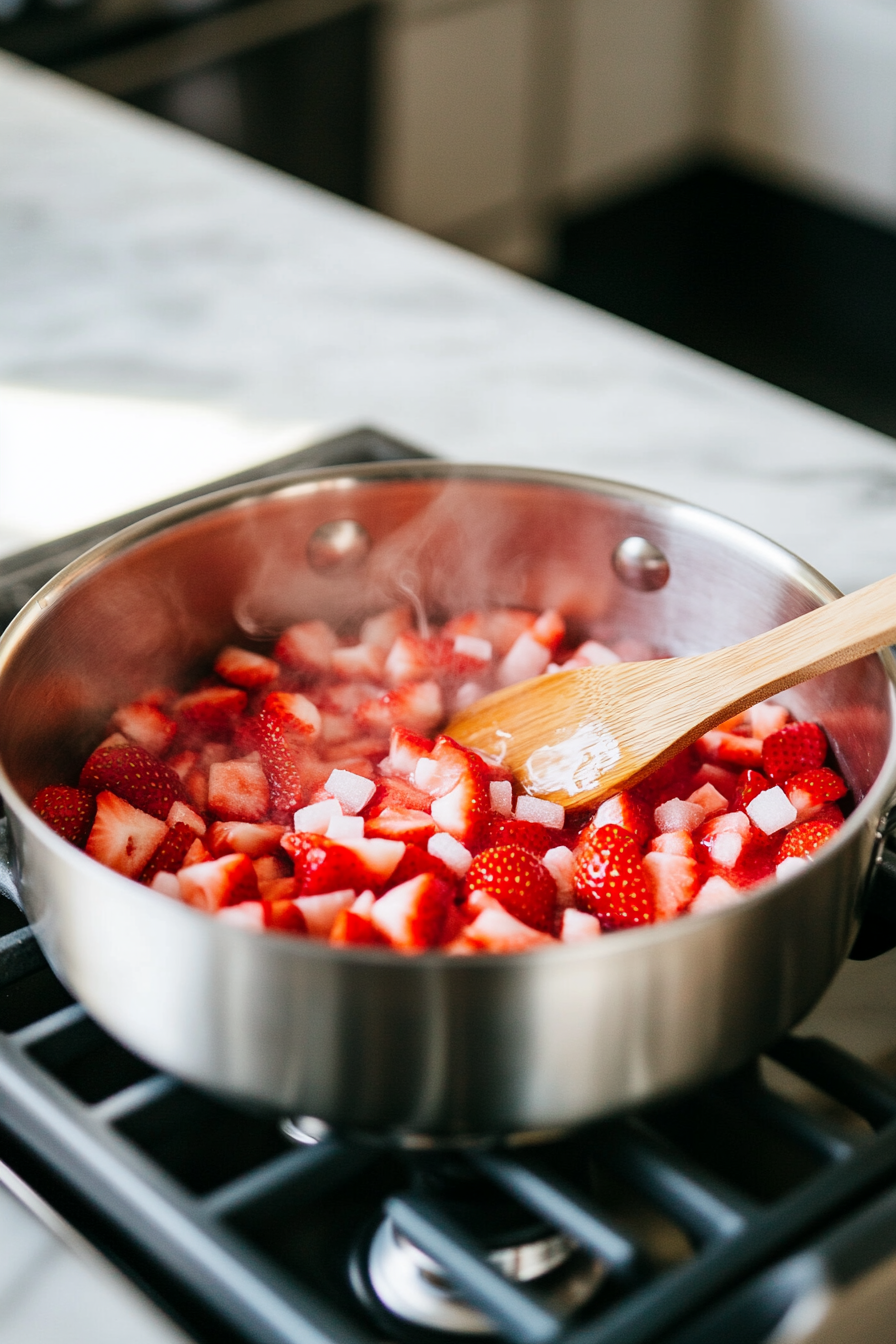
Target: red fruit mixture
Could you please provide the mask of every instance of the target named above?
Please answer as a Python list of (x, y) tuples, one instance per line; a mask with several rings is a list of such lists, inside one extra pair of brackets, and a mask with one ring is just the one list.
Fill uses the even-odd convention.
[(158, 686), (111, 716), (108, 736), (86, 760), (77, 783), (45, 786), (33, 800), (33, 809), (57, 833), (107, 866), (170, 897), (247, 928), (414, 953), (435, 947), (454, 953), (522, 951), (736, 904), (758, 883), (804, 866), (841, 825), (847, 786), (831, 763), (827, 739), (818, 724), (792, 722), (784, 707), (767, 702), (712, 731), (633, 789), (616, 794), (592, 813), (567, 817), (558, 805), (521, 794), (502, 766), (435, 734), (452, 711), (501, 686), (558, 669), (619, 661), (619, 654), (591, 639), (573, 648), (560, 615), (509, 609), (465, 613), (423, 637), (413, 629), (411, 611), (398, 607), (365, 620), (356, 641), (343, 640), (322, 620), (298, 623), (283, 632), (268, 656), (231, 645), (219, 650), (211, 674), (184, 695)]

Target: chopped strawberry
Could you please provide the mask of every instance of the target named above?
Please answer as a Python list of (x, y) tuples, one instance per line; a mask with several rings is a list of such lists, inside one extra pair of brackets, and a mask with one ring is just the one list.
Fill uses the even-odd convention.
[(693, 788), (698, 789), (707, 783), (712, 785), (731, 804), (735, 795), (738, 776), (732, 768), (704, 761), (693, 777)]
[(177, 733), (177, 724), (157, 707), (146, 703), (136, 702), (118, 709), (112, 717), (111, 723), (122, 732), (129, 740), (156, 756), (164, 755)]
[(181, 780), (185, 782), (191, 772), (196, 766), (199, 759), (199, 753), (194, 750), (185, 750), (170, 758), (167, 763), (175, 772)]
[(656, 836), (650, 841), (649, 852), (654, 853), (666, 853), (680, 856), (691, 859), (695, 857), (695, 847), (690, 833), (684, 830), (666, 832)]
[(89, 757), (82, 770), (79, 782), (81, 788), (92, 793), (108, 791), (123, 799), (134, 807), (161, 820), (165, 820), (174, 801), (186, 801), (186, 791), (178, 775), (172, 769), (139, 746), (129, 745), (98, 749)]
[(519, 635), (498, 668), (497, 679), (499, 686), (508, 686), (540, 675), (546, 670), (551, 658), (551, 651), (533, 635), (532, 630), (527, 630)]
[(175, 704), (174, 710), (191, 727), (213, 737), (228, 737), (232, 734), (236, 720), (246, 707), (247, 699), (245, 690), (227, 686), (210, 686), (182, 696)]
[(411, 777), (421, 757), (429, 754), (433, 750), (434, 742), (402, 726), (396, 726), (391, 729), (388, 760), (390, 771), (397, 776), (407, 778)]
[(763, 741), (768, 737), (777, 732), (786, 725), (790, 717), (789, 713), (784, 706), (770, 702), (764, 702), (753, 707), (748, 712), (751, 735)]
[(454, 937), (445, 950), (450, 953), (480, 952), (505, 953), (525, 952), (552, 945), (555, 941), (552, 937), (515, 918), (500, 902), (478, 891), (469, 900), (469, 913), (474, 917)]
[(184, 860), (196, 837), (193, 830), (182, 823), (176, 823), (168, 829), (167, 833), (145, 867), (140, 880), (148, 886), (159, 872), (176, 873), (183, 867)]
[(264, 771), (259, 763), (249, 760), (243, 760), (212, 764), (209, 772), (208, 809), (221, 820), (260, 822), (267, 814), (270, 800), (268, 785)]
[(92, 792), (62, 785), (52, 785), (41, 789), (32, 801), (32, 809), (58, 834), (83, 850), (91, 830), (96, 811), (96, 799)]
[(452, 903), (452, 889), (430, 873), (424, 873), (389, 890), (374, 903), (371, 914), (372, 925), (392, 946), (400, 951), (409, 952), (437, 946), (440, 940), (448, 911)]
[(491, 820), (481, 841), (482, 849), (488, 849), (511, 845), (524, 849), (540, 858), (550, 850), (558, 845), (558, 832), (539, 823), (526, 821), (511, 817), (496, 817)]
[(469, 847), (478, 843), (488, 823), (490, 815), (489, 797), (487, 784), (480, 773), (470, 768), (450, 792), (433, 800), (431, 807), (431, 815), (438, 827)]
[(431, 680), (401, 685), (377, 698), (363, 702), (354, 713), (358, 722), (365, 730), (389, 733), (395, 725), (404, 724), (416, 732), (425, 733), (435, 728), (444, 716), (444, 704), (439, 684)]
[[(652, 830), (652, 813), (643, 800), (629, 791), (623, 790), (601, 803), (588, 830), (595, 830), (607, 824), (614, 824), (630, 832), (642, 848), (647, 842)], [(584, 843), (587, 836), (582, 836)]]
[(263, 899), (261, 903), (264, 927), (282, 932), (303, 935), (308, 933), (307, 922), (297, 900), (289, 898), (276, 898), (272, 899)]
[(473, 892), (483, 892), (497, 900), (516, 918), (543, 932), (553, 933), (556, 917), (557, 885), (548, 870), (536, 855), (518, 845), (503, 845), (483, 851), (474, 860), (466, 875), (464, 889), (468, 899)]
[(306, 697), (298, 693), (273, 691), (266, 696), (263, 708), (266, 713), (282, 720), (285, 728), (300, 735), (315, 738), (320, 734), (322, 724), (321, 715), (317, 707)]
[(450, 886), (455, 881), (454, 875), (441, 859), (425, 850), (418, 844), (408, 842), (404, 854), (391, 876), (392, 884), (399, 885), (423, 873), (431, 873)]
[(185, 780), (185, 792), (191, 806), (197, 813), (203, 813), (207, 811), (208, 803), (208, 775), (198, 768), (190, 771)]
[(243, 689), (254, 689), (268, 684), (277, 679), (280, 673), (280, 666), (271, 659), (245, 649), (234, 646), (225, 646), (219, 653), (215, 661), (214, 670), (221, 679)]
[(498, 608), (492, 610), (469, 612), (451, 619), (443, 628), (443, 636), (453, 638), (460, 633), (488, 640), (492, 644), (495, 655), (500, 658), (507, 654), (520, 634), (532, 627), (536, 620), (535, 614), (527, 610), (511, 608)]
[(404, 855), (406, 846), (403, 841), (376, 837), (372, 838), (363, 837), (358, 839), (346, 838), (338, 841), (344, 848), (352, 852), (362, 867), (365, 881), (361, 884), (366, 887), (383, 887), (389, 882)]
[(840, 828), (844, 824), (845, 818), (839, 806), (834, 803), (823, 805), (821, 809), (816, 813), (812, 819), (816, 821), (824, 821), (834, 826), (835, 830)]
[(530, 628), (529, 632), (534, 639), (548, 649), (553, 655), (563, 642), (566, 632), (566, 625), (562, 616), (556, 610), (547, 610), (538, 617)]
[(210, 861), (213, 857), (205, 847), (200, 838), (196, 837), (185, 855), (183, 863), (183, 867), (187, 867), (193, 865)]
[(361, 890), (369, 886), (365, 867), (353, 851), (325, 837), (306, 833), (285, 833), (280, 844), (295, 862), (297, 888), (301, 895), (312, 895), (346, 889)]
[(771, 787), (770, 782), (762, 772), (754, 769), (745, 769), (738, 778), (736, 790), (733, 801), (734, 810), (744, 811), (750, 802), (760, 793), (767, 790)]
[(164, 822), (137, 808), (109, 791), (103, 790), (96, 797), (96, 816), (86, 843), (86, 854), (126, 877), (138, 878), (154, 853), (169, 832)]
[(285, 832), (284, 827), (269, 823), (259, 824), (233, 820), (215, 822), (209, 829), (206, 838), (206, 845), (216, 858), (228, 853), (246, 853), (252, 860), (267, 855), (276, 855), (280, 849), (280, 842)]
[(264, 901), (288, 900), (292, 901), (297, 898), (295, 878), (291, 876), (284, 876), (272, 878), (260, 877), (258, 873), (258, 860), (254, 860), (253, 864), (258, 882), (259, 897)]
[[(715, 786), (709, 783), (705, 783), (691, 793), (686, 801), (688, 805), (699, 807), (705, 816), (714, 816), (728, 809), (728, 800)], [(692, 825), (689, 829), (695, 829)]]
[(629, 831), (615, 824), (608, 824), (593, 833), (578, 855), (574, 879), (576, 902), (581, 909), (596, 916), (605, 930), (623, 928), (654, 922), (656, 916), (654, 898), (647, 884), (639, 846)]
[(689, 905), (696, 895), (701, 879), (698, 865), (694, 859), (673, 853), (652, 851), (644, 857), (643, 868), (646, 879), (653, 896), (657, 921), (675, 918)]
[(374, 926), (371, 918), (375, 895), (369, 890), (359, 896), (350, 907), (339, 911), (330, 931), (330, 942), (336, 944), (375, 945), (385, 943), (384, 939)]
[[(417, 788), (406, 779), (387, 776), (379, 781), (374, 794), (366, 810), (368, 816), (372, 816), (386, 808), (404, 808), (422, 811), (428, 811), (431, 801), (430, 795)], [(389, 762), (383, 762), (384, 767)]]
[(825, 766), (800, 773), (786, 781), (785, 791), (792, 806), (796, 808), (799, 821), (804, 821), (817, 814), (825, 804), (832, 803), (845, 796), (847, 789), (847, 785), (840, 775)]
[(424, 843), (436, 831), (436, 825), (429, 813), (420, 810), (397, 807), (386, 807), (379, 810), (366, 821), (364, 829), (366, 836), (420, 843)]
[(188, 804), (178, 801), (173, 804), (166, 818), (166, 822), (169, 827), (179, 824), (185, 825), (191, 829), (195, 835), (203, 836), (207, 829), (205, 821)]
[(213, 913), (224, 907), (259, 898), (257, 882), (251, 860), (245, 854), (231, 854), (210, 861), (193, 864), (180, 870), (178, 874), (182, 897), (185, 902), (198, 908)]
[(812, 854), (836, 834), (836, 827), (829, 822), (816, 818), (796, 824), (785, 836), (777, 852), (777, 862), (793, 857), (804, 857)]
[(290, 668), (307, 673), (320, 673), (330, 669), (332, 654), (338, 644), (337, 636), (323, 620), (312, 620), (295, 624), (287, 628), (278, 639), (273, 652), (274, 659)]
[(367, 644), (374, 644), (387, 653), (399, 635), (411, 629), (413, 625), (413, 616), (410, 608), (405, 606), (391, 608), (367, 618), (361, 625), (360, 634), (360, 642)]
[(750, 841), (753, 829), (749, 816), (742, 812), (724, 814), (710, 819), (694, 833), (693, 838), (698, 855), (715, 869), (734, 869), (740, 861), (744, 846)]
[(695, 744), (697, 751), (706, 761), (755, 768), (759, 766), (763, 759), (763, 744), (759, 739), (741, 736), (716, 729), (704, 734)]
[(827, 738), (819, 725), (809, 722), (794, 722), (787, 725), (764, 740), (762, 747), (762, 765), (765, 772), (774, 784), (780, 784), (799, 774), (822, 766), (827, 755), (828, 747)]
[(380, 681), (383, 675), (386, 659), (384, 651), (376, 645), (360, 643), (353, 646), (334, 649), (332, 656), (332, 669), (338, 676), (348, 679), (366, 678)]
[(281, 720), (274, 715), (263, 712), (258, 717), (258, 741), (262, 764), (269, 788), (271, 811), (275, 820), (288, 820), (303, 803), (303, 780), (297, 756), (287, 741)]

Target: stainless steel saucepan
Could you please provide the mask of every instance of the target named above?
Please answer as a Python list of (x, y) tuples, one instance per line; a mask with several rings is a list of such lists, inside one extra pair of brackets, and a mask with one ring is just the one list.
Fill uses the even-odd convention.
[(802, 1017), (818, 999), (853, 944), (895, 783), (893, 662), (889, 654), (871, 657), (798, 687), (785, 698), (795, 714), (824, 724), (857, 804), (840, 834), (807, 870), (728, 910), (524, 955), (464, 957), (347, 948), (233, 927), (122, 878), (61, 840), (30, 811), (27, 803), (44, 784), (73, 779), (115, 706), (160, 683), (187, 685), (225, 641), (269, 638), (291, 621), (321, 616), (349, 631), (364, 615), (408, 599), (435, 619), (480, 605), (557, 606), (580, 635), (647, 641), (673, 654), (691, 654), (741, 640), (838, 596), (820, 575), (774, 543), (702, 509), (615, 483), (545, 472), (414, 462), (298, 474), (209, 496), (130, 527), (67, 568), (27, 605), (0, 640), (0, 790), (10, 820), (18, 889), (55, 972), (104, 1027), (157, 1066), (223, 1095), (316, 1116), (348, 1129), (452, 1139), (567, 1127), (738, 1067)]

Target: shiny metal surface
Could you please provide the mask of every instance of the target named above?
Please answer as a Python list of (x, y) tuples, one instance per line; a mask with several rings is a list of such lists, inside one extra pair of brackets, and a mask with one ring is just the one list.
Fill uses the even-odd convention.
[(633, 536), (624, 539), (614, 550), (612, 557), (613, 568), (618, 578), (630, 588), (642, 591), (656, 591), (665, 586), (670, 576), (669, 560), (658, 547), (643, 537)]
[[(783, 696), (798, 715), (824, 723), (859, 805), (836, 840), (808, 871), (727, 911), (519, 956), (405, 958), (377, 949), (347, 949), (229, 926), (127, 881), (67, 845), (32, 814), (25, 802), (45, 783), (70, 778), (102, 733), (112, 707), (158, 683), (188, 684), (222, 643), (248, 635), (269, 636), (293, 620), (321, 616), (348, 628), (394, 600), (414, 601), (436, 618), (489, 602), (560, 607), (576, 631), (604, 640), (627, 635), (680, 655), (736, 642), (837, 595), (820, 575), (760, 536), (698, 508), (613, 483), (541, 472), (404, 462), (328, 471), (227, 491), (134, 526), (67, 568), (25, 608), (0, 641), (0, 789), (10, 818), (25, 907), (56, 970), (99, 1023), (158, 1066), (218, 1092), (356, 1130), (458, 1139), (571, 1125), (735, 1068), (804, 1015), (825, 989), (851, 944), (878, 823), (896, 782), (892, 661), (886, 654), (825, 675)], [(369, 557), (350, 573), (318, 573), (307, 564), (307, 541), (322, 523), (354, 518), (372, 537)], [(641, 535), (669, 558), (670, 580), (657, 592), (634, 590), (619, 582), (610, 560), (620, 540)]]

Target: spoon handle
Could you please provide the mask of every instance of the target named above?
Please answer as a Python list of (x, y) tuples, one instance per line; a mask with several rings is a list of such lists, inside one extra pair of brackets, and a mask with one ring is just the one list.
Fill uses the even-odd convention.
[(896, 641), (896, 574), (818, 608), (745, 642), (702, 657), (726, 678), (728, 700), (733, 706), (743, 694), (751, 704), (798, 683), (876, 651)]

